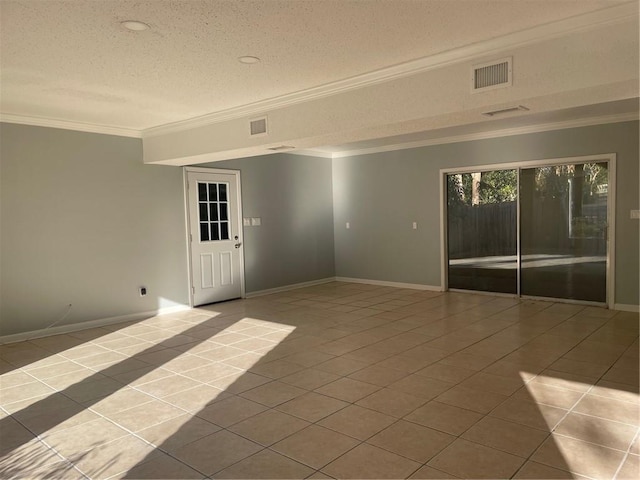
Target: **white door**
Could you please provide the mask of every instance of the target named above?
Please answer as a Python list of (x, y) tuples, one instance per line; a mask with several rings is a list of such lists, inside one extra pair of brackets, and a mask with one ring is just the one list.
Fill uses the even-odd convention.
[(242, 242), (239, 172), (213, 170), (207, 172), (202, 169), (187, 169), (187, 194), (190, 249), (192, 306), (197, 306), (242, 297), (243, 293)]

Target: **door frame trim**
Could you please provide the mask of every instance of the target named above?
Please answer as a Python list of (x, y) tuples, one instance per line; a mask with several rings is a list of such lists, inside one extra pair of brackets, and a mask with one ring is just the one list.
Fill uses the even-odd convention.
[(244, 254), (244, 236), (241, 183), (241, 174), (240, 170), (210, 168), (200, 167), (183, 167), (183, 185), (185, 216), (185, 239), (187, 251), (188, 289), (189, 306), (193, 309), (194, 305), (192, 255), (191, 241), (190, 237), (191, 233), (191, 226), (188, 185), (188, 173), (204, 173), (234, 175), (237, 183), (237, 203), (238, 207), (236, 220), (240, 234), (239, 263), (241, 298), (246, 298), (245, 281)]
[[(447, 220), (447, 207), (445, 199), (446, 189), (446, 176), (450, 174), (514, 169), (518, 170), (518, 180), (520, 169), (577, 163), (588, 163), (599, 160), (608, 162), (608, 174), (609, 178), (608, 187), (607, 210), (608, 220), (607, 243), (606, 276), (606, 298), (605, 303), (608, 309), (615, 309), (615, 245), (616, 237), (615, 232), (616, 210), (616, 153), (605, 153), (600, 154), (581, 156), (552, 158), (515, 162), (499, 163), (446, 168), (440, 169), (439, 173), (440, 193), (440, 221), (441, 283), (443, 291), (448, 291), (448, 266), (447, 259), (448, 255)], [(568, 299), (559, 299), (548, 297), (535, 297), (541, 300), (549, 300), (564, 303), (578, 303), (586, 305), (594, 305), (594, 302), (580, 301)], [(472, 290), (468, 290), (469, 293), (478, 293)], [(518, 298), (526, 298), (520, 294)], [(519, 209), (519, 194), (518, 196), (518, 211)], [(518, 239), (520, 227), (518, 224)]]

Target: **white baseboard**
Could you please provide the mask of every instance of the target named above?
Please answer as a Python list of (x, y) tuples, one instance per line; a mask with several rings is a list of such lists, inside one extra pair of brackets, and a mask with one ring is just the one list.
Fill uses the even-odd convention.
[(432, 291), (441, 292), (443, 291), (442, 287), (438, 286), (419, 284), (406, 283), (385, 281), (365, 279), (358, 278), (342, 277), (335, 277), (335, 281), (353, 283), (357, 283), (402, 288), (420, 290)]
[(280, 287), (253, 292), (245, 294), (245, 298), (251, 298), (303, 288), (311, 286), (319, 285), (336, 281), (351, 283), (356, 283), (403, 288), (419, 290), (435, 291), (440, 292), (442, 291), (441, 287), (428, 285), (393, 282), (343, 277), (328, 277), (328, 278), (288, 285)]
[(245, 298), (251, 298), (256, 297), (298, 289), (332, 282), (336, 280), (334, 276), (322, 279), (316, 280), (294, 284), (268, 289), (247, 293), (245, 294)]
[(620, 311), (631, 312), (636, 312), (636, 313), (640, 312), (640, 306), (638, 305), (626, 304), (614, 304), (614, 310)]
[(0, 345), (55, 335), (62, 334), (120, 323), (145, 319), (145, 318), (188, 310), (192, 308), (187, 305), (176, 305), (155, 310), (130, 314), (99, 319), (73, 324), (65, 325), (4, 336), (0, 336)]

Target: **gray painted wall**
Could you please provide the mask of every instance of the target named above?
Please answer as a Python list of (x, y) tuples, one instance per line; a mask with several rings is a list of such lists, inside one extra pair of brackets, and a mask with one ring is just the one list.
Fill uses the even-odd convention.
[(200, 166), (241, 170), (243, 217), (261, 217), (262, 226), (244, 227), (245, 280), (247, 293), (326, 278), (335, 276), (333, 218), (332, 165), (330, 159), (288, 154), (276, 154), (264, 156), (218, 162)]
[[(42, 329), (64, 316), (70, 303), (73, 307), (61, 325), (145, 312), (188, 303), (187, 266), (182, 169), (177, 167), (144, 165), (142, 161), (142, 145), (139, 139), (2, 123), (0, 130), (1, 202), (1, 233), (0, 336)], [(262, 226), (245, 228), (245, 264), (247, 293), (335, 276), (331, 160), (281, 154), (214, 163), (210, 167), (239, 169), (242, 173), (244, 216), (262, 217)], [(137, 288), (142, 285), (148, 287), (148, 295), (140, 298)]]
[[(336, 276), (440, 286), (440, 211), (439, 170), (445, 168), (611, 153), (617, 153), (616, 230), (616, 303), (637, 305), (639, 301), (639, 221), (630, 219), (630, 210), (639, 208), (639, 177), (638, 122), (620, 123), (425, 147), (407, 150), (333, 159)], [(412, 230), (412, 221), (418, 221), (418, 230)], [(345, 229), (345, 222), (350, 222), (351, 228)]]
[[(61, 318), (71, 302), (73, 306), (63, 325), (154, 310), (188, 302), (182, 173), (179, 167), (151, 166), (142, 164), (142, 143), (139, 139), (2, 123), (0, 130), (1, 192), (1, 249), (0, 336), (41, 329)], [(140, 285), (148, 286), (148, 296), (140, 297), (137, 290)]]
[[(639, 221), (629, 219), (629, 210), (638, 208), (638, 122), (622, 123), (430, 147), (332, 160), (287, 154), (272, 155), (212, 163), (209, 167), (239, 169), (242, 173), (244, 217), (262, 217), (262, 227), (244, 227), (247, 293), (337, 276), (434, 285), (440, 284), (439, 172), (441, 168), (607, 153), (618, 154), (616, 299), (617, 303), (638, 305)], [(141, 140), (137, 139), (3, 123), (0, 129), (1, 208), (0, 336), (41, 329), (64, 316), (70, 303), (74, 305), (63, 324), (72, 324), (188, 303), (182, 172), (178, 167), (143, 165)], [(147, 285), (148, 297), (138, 297), (137, 287)], [(411, 230), (412, 221), (418, 221), (418, 230)]]

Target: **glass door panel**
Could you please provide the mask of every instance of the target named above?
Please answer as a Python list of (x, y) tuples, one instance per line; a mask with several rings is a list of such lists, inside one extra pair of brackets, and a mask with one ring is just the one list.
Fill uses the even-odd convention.
[(521, 169), (520, 182), (521, 228), (521, 294), (525, 295), (597, 302), (606, 302), (608, 167), (607, 162), (570, 164)]
[(490, 171), (447, 175), (447, 231), (448, 253), (448, 288), (517, 294), (518, 259), (517, 254), (517, 170), (495, 170)]

